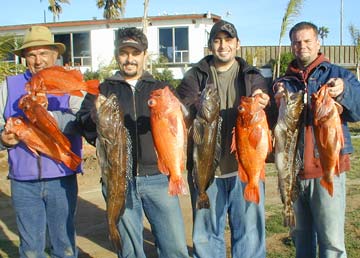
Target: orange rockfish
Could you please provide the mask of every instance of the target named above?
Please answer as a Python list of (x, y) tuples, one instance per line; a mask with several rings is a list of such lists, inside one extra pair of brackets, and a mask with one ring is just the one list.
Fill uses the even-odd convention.
[(271, 135), (264, 110), (259, 107), (259, 96), (251, 97), (243, 97), (238, 108), (238, 114), (235, 127), (233, 133), (233, 137), (231, 151), (235, 152), (238, 163), (238, 172), (241, 181), (247, 184), (244, 190), (244, 199), (258, 204), (260, 200), (259, 185), (259, 180), (265, 180), (265, 161), (268, 154), (271, 150)]
[(60, 66), (51, 66), (53, 67), (46, 68), (34, 74), (30, 81), (26, 85), (26, 90), (30, 93), (34, 95), (38, 95), (38, 93), (46, 93), (55, 95), (59, 95), (68, 94), (76, 96), (83, 96), (82, 90), (83, 91), (96, 95), (99, 93), (99, 80), (92, 80), (84, 81), (83, 76), (79, 70), (68, 70)]
[(51, 116), (45, 107), (43, 103), (48, 102), (44, 100), (45, 96), (38, 96), (27, 94), (20, 98), (19, 103), (19, 108), (22, 109), (25, 115), (33, 125), (34, 125), (43, 132), (47, 134), (56, 142), (60, 145), (62, 145), (65, 149), (70, 150), (71, 148), (71, 144), (67, 137), (63, 134), (59, 128), (55, 118)]
[(187, 192), (187, 188), (182, 176), (182, 173), (186, 168), (187, 130), (185, 124), (180, 102), (174, 95), (167, 85), (164, 89), (157, 89), (152, 92), (148, 101), (148, 105), (150, 109), (150, 118), (151, 130), (154, 144), (158, 159), (158, 167), (161, 172), (166, 175), (170, 175), (169, 184), (169, 195), (186, 194)]
[(344, 141), (340, 116), (339, 113), (342, 113), (342, 107), (332, 99), (328, 92), (329, 86), (323, 85), (318, 91), (312, 95), (312, 102), (314, 113), (314, 129), (315, 139), (319, 153), (320, 162), (323, 172), (323, 176), (320, 183), (328, 192), (333, 197), (333, 178), (335, 174), (339, 176), (339, 157), (341, 148), (344, 146)]
[(60, 163), (61, 162), (68, 167), (73, 170), (77, 169), (81, 162), (81, 158), (71, 151), (65, 149), (60, 146), (51, 139), (49, 135), (41, 131), (36, 127), (30, 123), (29, 123), (20, 117), (11, 117), (6, 120), (5, 130), (6, 132), (13, 133), (17, 136), (20, 141), (24, 142), (29, 149), (36, 155), (39, 155), (38, 151), (48, 156), (56, 161)]

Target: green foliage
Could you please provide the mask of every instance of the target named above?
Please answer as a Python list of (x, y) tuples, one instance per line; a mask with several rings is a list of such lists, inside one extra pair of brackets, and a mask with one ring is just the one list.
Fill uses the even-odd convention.
[(281, 27), (279, 41), (279, 49), (277, 61), (277, 66), (276, 71), (273, 76), (279, 77), (280, 73), (281, 50), (281, 42), (288, 28), (291, 23), (293, 18), (299, 15), (302, 7), (303, 0), (289, 0), (286, 10), (286, 11), (283, 17)]
[(160, 55), (158, 59), (154, 61), (150, 61), (152, 62), (151, 69), (151, 73), (154, 77), (156, 80), (167, 82), (174, 87), (177, 87), (180, 83), (181, 80), (175, 80), (172, 72), (168, 67), (166, 63), (168, 63), (168, 59), (164, 56)]
[(0, 36), (0, 81), (2, 81), (8, 76), (13, 75), (24, 72), (26, 68), (26, 67), (20, 64), (16, 64), (13, 62), (8, 62), (3, 60), (6, 60), (8, 56), (19, 44), (21, 40), (20, 40), (14, 35), (3, 35), (5, 36)]
[(300, 14), (300, 12), (302, 5), (303, 0), (289, 0), (285, 13), (282, 20), (280, 36), (280, 42), (283, 37), (288, 27), (292, 21), (292, 19)]
[(327, 37), (329, 33), (329, 28), (325, 27), (326, 26), (321, 26), (320, 28), (319, 26), (318, 33), (319, 36), (322, 40), (322, 45), (324, 45), (324, 39), (327, 38)]
[[(277, 211), (274, 211), (274, 214), (269, 216), (266, 221), (266, 232), (267, 236), (270, 236), (274, 234), (285, 233), (289, 232), (288, 231), (288, 228), (284, 227), (283, 224), (283, 217), (281, 213), (281, 207), (279, 206)], [(267, 212), (274, 207), (266, 207)]]
[(103, 17), (106, 19), (117, 19), (122, 17), (125, 13), (126, 0), (97, 0), (96, 3), (97, 7), (100, 9), (104, 8)]
[(0, 62), (0, 81), (4, 81), (7, 76), (9, 76), (25, 72), (26, 68), (25, 66), (12, 63), (4, 62)]
[(112, 76), (115, 70), (118, 70), (118, 66), (114, 58), (109, 65), (101, 65), (99, 66), (99, 70), (95, 71), (92, 71), (88, 70), (84, 72), (84, 80), (97, 79), (101, 81), (102, 81), (107, 78)]
[(289, 52), (284, 52), (286, 53), (282, 53), (280, 59), (280, 76), (284, 76), (287, 69), (287, 68), (290, 63), (294, 58), (294, 56), (293, 54)]

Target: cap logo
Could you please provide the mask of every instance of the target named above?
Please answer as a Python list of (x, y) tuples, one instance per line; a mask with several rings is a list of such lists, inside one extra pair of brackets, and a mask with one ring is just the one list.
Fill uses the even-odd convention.
[(227, 31), (228, 33), (232, 35), (236, 35), (236, 33), (232, 25), (228, 24), (225, 24), (221, 26), (221, 30), (223, 31)]

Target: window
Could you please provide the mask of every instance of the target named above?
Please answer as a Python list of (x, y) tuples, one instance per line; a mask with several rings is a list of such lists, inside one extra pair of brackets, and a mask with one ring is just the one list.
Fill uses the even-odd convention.
[(71, 66), (91, 66), (91, 57), (90, 36), (90, 32), (83, 32), (81, 33), (76, 33), (60, 34), (54, 35), (55, 42), (59, 42), (63, 43), (66, 47), (66, 52), (62, 55), (63, 59), (63, 65), (68, 64)]
[(159, 48), (160, 55), (166, 57), (169, 63), (185, 63), (189, 62), (189, 50), (188, 31), (188, 27), (176, 27), (172, 28), (159, 28)]

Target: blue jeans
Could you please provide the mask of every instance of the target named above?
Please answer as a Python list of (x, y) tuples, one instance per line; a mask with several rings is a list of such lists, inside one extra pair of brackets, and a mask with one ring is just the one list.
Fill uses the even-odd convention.
[(78, 188), (76, 175), (59, 178), (34, 181), (21, 181), (11, 180), (11, 196), (16, 215), (17, 226), (19, 233), (20, 241), (19, 252), (21, 258), (43, 258), (47, 257), (44, 251), (46, 244), (46, 232), (48, 232), (51, 246), (51, 257), (59, 257), (64, 258), (77, 257), (78, 252), (76, 247), (75, 218)]
[(258, 205), (254, 203), (245, 201), (243, 197), (243, 191), (245, 184), (241, 182), (237, 176), (226, 178), (216, 178), (210, 187), (206, 191), (209, 197), (210, 203), (210, 209), (196, 209), (196, 204), (197, 193), (196, 189), (192, 187), (191, 176), (189, 176), (189, 183), (192, 200), (193, 213), (194, 217), (193, 236), (193, 257), (196, 258), (226, 258), (226, 246), (224, 237), (225, 227), (228, 218), (231, 234), (231, 252), (233, 258), (266, 258), (265, 231), (264, 189), (264, 183), (260, 181), (260, 201)]
[(344, 172), (339, 175), (334, 177), (334, 193), (333, 198), (320, 184), (320, 178), (314, 179), (300, 180), (300, 195), (293, 205), (296, 219), (296, 225), (292, 233), (294, 242), (296, 247), (296, 258), (316, 258), (317, 246), (319, 246), (319, 258), (347, 258), (345, 247), (344, 238), (345, 208), (346, 206), (346, 191), (345, 186), (346, 176)]
[[(126, 207), (124, 213), (120, 218), (118, 226), (123, 245), (122, 252), (117, 255), (121, 258), (146, 258), (143, 246), (143, 215), (145, 215), (151, 226), (151, 231), (155, 238), (155, 243), (159, 258), (189, 258), (186, 242), (184, 224), (181, 210), (179, 200), (177, 196), (170, 196), (168, 193), (168, 177), (160, 173), (159, 175), (136, 177), (128, 184), (128, 190), (126, 202)], [(104, 184), (103, 186), (103, 194), (105, 193)]]

